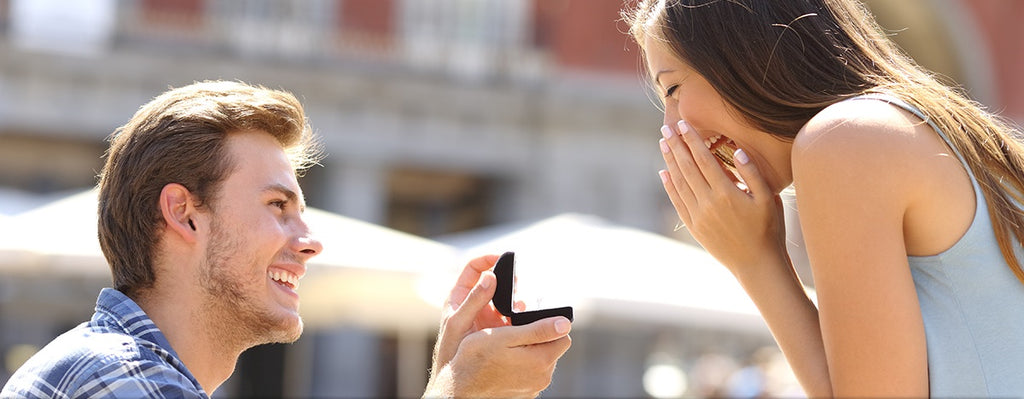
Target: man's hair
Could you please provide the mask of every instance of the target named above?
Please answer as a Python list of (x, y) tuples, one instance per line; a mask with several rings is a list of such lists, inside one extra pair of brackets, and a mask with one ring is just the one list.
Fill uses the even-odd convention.
[(140, 108), (128, 123), (114, 131), (110, 138), (105, 165), (99, 177), (98, 234), (101, 247), (111, 269), (114, 287), (134, 299), (139, 291), (152, 287), (155, 281), (154, 262), (163, 222), (158, 203), (163, 186), (172, 183), (182, 184), (197, 200), (197, 206), (213, 206), (221, 183), (240, 160), (231, 160), (226, 151), (225, 141), (229, 133), (248, 131), (262, 131), (270, 134), (281, 144), (298, 174), (319, 160), (320, 152), (300, 103), (291, 93), (238, 82), (206, 81), (170, 90)]

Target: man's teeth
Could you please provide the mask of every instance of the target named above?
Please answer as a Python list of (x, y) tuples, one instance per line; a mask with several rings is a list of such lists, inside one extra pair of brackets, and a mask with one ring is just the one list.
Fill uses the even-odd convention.
[(299, 284), (299, 280), (298, 276), (288, 272), (284, 271), (269, 271), (268, 274), (270, 278), (276, 281), (281, 282), (289, 283), (292, 287), (297, 288)]

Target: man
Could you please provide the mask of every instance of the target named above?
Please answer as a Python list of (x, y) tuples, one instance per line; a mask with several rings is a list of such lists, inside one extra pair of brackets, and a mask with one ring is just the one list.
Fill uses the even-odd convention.
[[(99, 183), (99, 239), (112, 271), (114, 287), (101, 291), (92, 319), (55, 339), (21, 367), (0, 393), (0, 397), (208, 397), (231, 375), (240, 353), (258, 344), (295, 342), (303, 330), (297, 290), (308, 260), (322, 252), (322, 244), (312, 237), (302, 218), (304, 200), (296, 176), (317, 160), (317, 148), (300, 103), (291, 94), (233, 82), (203, 82), (169, 91), (143, 106), (128, 123), (114, 133)], [(446, 302), (426, 396), (463, 397), (534, 396), (549, 385), (555, 362), (570, 346), (568, 319), (554, 318), (523, 326), (509, 326), (488, 302), (496, 286), (494, 274), (487, 271), (498, 257), (486, 255), (468, 263)]]

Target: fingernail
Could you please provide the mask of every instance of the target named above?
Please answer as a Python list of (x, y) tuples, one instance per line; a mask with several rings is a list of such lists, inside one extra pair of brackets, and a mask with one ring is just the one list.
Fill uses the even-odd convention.
[(563, 318), (558, 318), (560, 319), (556, 320), (554, 325), (555, 329), (558, 334), (562, 334), (566, 333), (570, 330), (571, 324), (567, 319)]
[(665, 125), (664, 124), (661, 128), (661, 132), (664, 138), (667, 139), (671, 137), (672, 136), (672, 132), (669, 126)]
[(660, 139), (659, 142), (661, 150), (664, 153), (669, 153), (670, 149), (666, 141), (666, 139)]
[(491, 284), (491, 279), (487, 278), (487, 274), (485, 274), (481, 276), (480, 281), (480, 286), (485, 289), (486, 289), (490, 288)]
[(684, 134), (688, 132), (689, 131), (689, 127), (687, 123), (685, 121), (681, 120), (677, 123), (680, 134)]
[(749, 161), (749, 158), (747, 154), (741, 149), (737, 149), (734, 154), (734, 159), (740, 164), (746, 165)]
[(660, 170), (658, 173), (661, 180), (663, 184), (667, 183), (668, 179), (668, 172), (665, 170)]

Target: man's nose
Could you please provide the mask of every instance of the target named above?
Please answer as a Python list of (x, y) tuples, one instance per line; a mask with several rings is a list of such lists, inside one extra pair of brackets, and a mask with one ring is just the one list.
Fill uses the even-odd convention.
[(293, 245), (295, 252), (304, 255), (305, 259), (307, 260), (320, 253), (323, 249), (322, 243), (307, 232), (307, 233), (296, 238)]
[(323, 246), (321, 242), (314, 237), (305, 221), (299, 218), (299, 222), (296, 227), (296, 235), (292, 241), (291, 245), (294, 252), (302, 255), (305, 261), (306, 261), (322, 252)]

